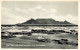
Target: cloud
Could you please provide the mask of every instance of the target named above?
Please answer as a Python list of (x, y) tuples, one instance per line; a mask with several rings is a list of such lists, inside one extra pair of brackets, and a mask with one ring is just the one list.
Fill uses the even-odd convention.
[(29, 12), (25, 9), (23, 9), (16, 7), (15, 10), (19, 12), (26, 13), (27, 13)]
[(40, 5), (36, 5), (38, 6), (27, 8), (22, 8), (16, 7), (12, 9), (4, 7), (2, 9), (2, 24), (13, 24), (25, 22), (25, 21), (30, 19), (31, 18), (35, 18), (33, 19), (40, 18), (52, 18), (58, 21), (65, 21), (66, 20), (72, 23), (77, 24), (78, 24), (78, 19), (77, 21), (78, 17), (76, 16), (71, 15), (73, 14), (67, 14), (66, 16), (60, 15), (61, 16), (57, 15), (57, 12), (60, 12), (56, 9), (52, 8), (46, 8)]
[(50, 9), (50, 12), (53, 13), (57, 13), (57, 10), (55, 9)]
[(52, 17), (51, 18), (55, 19), (57, 21), (63, 21), (67, 20), (69, 22), (74, 24), (78, 24), (78, 17), (76, 16), (70, 15), (72, 14), (68, 14), (65, 16), (61, 16), (55, 15)]
[(44, 8), (40, 5), (39, 5), (34, 8), (36, 9), (42, 9)]
[(28, 10), (32, 12), (33, 12), (37, 11), (33, 8), (29, 8)]
[[(15, 14), (11, 13), (9, 12), (11, 11), (2, 11), (2, 24), (13, 24), (20, 23), (26, 21), (24, 17), (20, 16), (16, 16)], [(4, 10), (7, 9), (6, 7)]]
[(26, 15), (30, 15), (28, 16), (36, 18), (39, 17), (37, 18), (42, 18), (42, 17), (46, 18), (46, 16), (50, 16), (50, 14), (54, 14), (58, 12), (57, 11), (56, 9), (51, 9), (53, 8), (48, 9), (39, 5), (37, 6), (36, 6), (32, 8), (28, 8), (28, 12), (30, 12)]
[(8, 8), (2, 7), (2, 9), (0, 10), (5, 11), (10, 11), (10, 9)]
[(66, 17), (66, 20), (72, 23), (77, 24), (78, 24), (78, 17), (76, 16), (74, 16), (70, 14), (69, 13)]

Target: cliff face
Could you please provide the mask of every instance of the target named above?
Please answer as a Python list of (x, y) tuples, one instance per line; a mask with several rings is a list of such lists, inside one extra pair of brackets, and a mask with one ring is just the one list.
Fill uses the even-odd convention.
[(31, 19), (21, 24), (73, 24), (67, 21), (62, 22), (60, 21), (56, 21), (52, 19), (39, 19), (33, 20), (35, 19)]

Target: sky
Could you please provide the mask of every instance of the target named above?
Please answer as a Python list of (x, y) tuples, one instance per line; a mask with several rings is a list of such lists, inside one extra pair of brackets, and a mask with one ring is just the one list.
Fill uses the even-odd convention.
[(3, 0), (2, 5), (1, 9), (2, 7), (1, 12), (1, 20), (2, 18), (1, 23), (4, 24), (13, 24), (22, 23), (32, 18), (34, 19), (41, 18), (47, 18), (45, 19), (51, 18), (57, 21), (63, 21), (67, 20), (69, 22), (74, 24), (78, 24), (78, 3), (75, 1), (70, 1), (72, 2), (68, 1), (64, 2), (66, 1), (4, 1)]

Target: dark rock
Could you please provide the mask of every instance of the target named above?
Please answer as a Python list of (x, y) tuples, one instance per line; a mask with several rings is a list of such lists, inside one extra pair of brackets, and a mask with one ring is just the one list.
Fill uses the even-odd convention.
[(63, 41), (68, 41), (68, 39), (60, 39)]

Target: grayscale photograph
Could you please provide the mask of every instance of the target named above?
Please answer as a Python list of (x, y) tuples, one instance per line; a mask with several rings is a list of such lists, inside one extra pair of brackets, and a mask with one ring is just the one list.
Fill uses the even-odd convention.
[(1, 48), (5, 48), (5, 49), (10, 48), (17, 49), (15, 48), (20, 49), (25, 49), (23, 48), (28, 49), (78, 49), (78, 2), (76, 1), (2, 1), (1, 6)]

